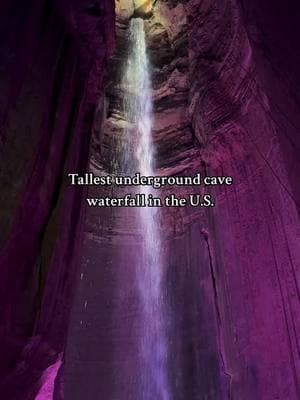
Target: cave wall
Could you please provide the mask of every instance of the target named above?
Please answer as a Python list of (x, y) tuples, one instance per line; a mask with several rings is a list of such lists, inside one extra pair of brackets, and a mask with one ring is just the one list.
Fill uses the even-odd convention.
[(1, 284), (1, 377), (0, 384), (2, 397), (8, 399), (33, 399), (40, 384), (39, 379), (45, 369), (59, 358), (64, 347), (76, 268), (76, 263), (73, 258), (77, 250), (78, 229), (82, 192), (69, 189), (65, 182), (65, 170), (84, 171), (88, 160), (89, 140), (93, 118), (101, 88), (105, 64), (114, 44), (114, 6), (112, 2), (64, 1), (47, 1), (39, 2), (32, 0), (25, 5), (18, 2), (1, 2), (1, 98), (1, 203), (1, 252), (0, 256)]
[[(298, 189), (295, 185), (295, 172), (299, 167), (295, 122), (297, 117), (293, 82), (287, 82), (274, 72), (270, 61), (284, 71), (283, 63), (276, 61), (285, 57), (279, 54), (283, 49), (275, 51), (269, 41), (274, 56), (270, 58), (262, 51), (262, 41), (253, 40), (253, 31), (260, 32), (262, 20), (252, 16), (249, 21), (247, 12), (254, 4), (243, 2), (249, 9), (242, 8), (231, 2), (204, 2), (200, 3), (194, 2), (195, 8), (191, 8), (193, 30), (191, 35), (193, 51), (191, 61), (195, 79), (191, 94), (192, 116), (195, 133), (204, 145), (202, 154), (208, 174), (234, 176), (234, 187), (216, 190), (216, 206), (208, 218), (207, 232), (216, 286), (215, 296), (218, 307), (218, 322), (220, 337), (219, 349), (223, 362), (222, 370), (228, 379), (228, 398), (295, 399), (299, 397), (299, 367), (298, 342), (299, 320), (297, 311), (299, 300), (299, 222), (297, 196)], [(263, 11), (268, 22), (268, 8), (257, 4), (255, 8)], [(273, 29), (267, 36), (275, 41), (278, 36)], [(279, 117), (278, 105), (284, 110)], [(264, 36), (263, 43), (269, 42)]]
[(259, 77), (267, 91), (273, 121), (277, 127), (278, 137), (284, 157), (289, 181), (299, 213), (299, 187), (298, 183), (299, 169), (298, 159), (300, 146), (299, 141), (299, 126), (300, 122), (299, 111), (299, 89), (300, 85), (299, 76), (300, 54), (297, 40), (299, 36), (297, 20), (300, 16), (299, 4), (292, 0), (283, 8), (280, 1), (271, 2), (267, 1), (263, 5), (253, 2), (241, 1), (241, 8), (247, 30), (248, 36), (253, 48), (253, 55)]
[[(212, 189), (217, 203), (215, 209), (195, 211), (191, 209), (165, 211), (163, 225), (167, 258), (166, 277), (167, 300), (171, 310), (169, 339), (171, 352), (169, 366), (173, 397), (177, 399), (255, 399), (297, 399), (299, 382), (298, 327), (297, 309), (298, 305), (299, 232), (297, 171), (299, 167), (297, 145), (297, 101), (293, 84), (297, 68), (284, 60), (285, 48), (275, 51), (271, 38), (279, 38), (268, 7), (248, 1), (157, 1), (151, 20), (145, 22), (154, 89), (154, 138), (157, 149), (157, 167), (161, 174), (192, 174), (199, 171), (213, 175), (231, 175), (235, 181), (233, 187)], [(69, 377), (68, 396), (82, 396), (86, 389), (90, 396), (134, 397), (134, 386), (126, 386), (138, 372), (138, 364), (129, 360), (138, 329), (135, 325), (132, 273), (127, 264), (134, 265), (139, 248), (138, 240), (125, 242), (124, 237), (134, 233), (134, 216), (130, 213), (110, 213), (109, 217), (99, 210), (87, 210), (85, 243), (83, 252), (82, 277), (74, 307), (67, 359)], [(105, 170), (106, 163), (113, 155), (114, 138), (123, 127), (119, 87), (113, 87), (117, 69), (122, 63), (128, 16), (135, 11), (125, 9), (117, 23), (117, 48), (106, 83), (106, 96), (92, 146), (91, 171)], [(106, 378), (93, 386), (93, 367), (82, 372), (82, 363), (96, 367)], [(84, 340), (83, 333), (93, 336), (100, 335), (100, 339), (91, 345)], [(127, 256), (125, 264), (109, 253)], [(289, 77), (288, 81), (276, 72), (276, 68)], [(95, 311), (99, 302), (107, 305)], [(266, 37), (262, 27), (271, 29)], [(266, 51), (266, 44), (270, 46), (272, 56)], [(104, 262), (104, 270), (100, 268), (99, 259)]]
[[(74, 303), (65, 358), (65, 398), (75, 400), (84, 396), (95, 399), (109, 398), (114, 399), (137, 398), (150, 399), (157, 398), (151, 376), (146, 391), (140, 392), (145, 373), (138, 346), (143, 330), (139, 316), (141, 309), (136, 278), (143, 249), (142, 238), (138, 221), (138, 211), (134, 209), (104, 209), (91, 207), (86, 209), (81, 264), (78, 274), (79, 284)], [(217, 350), (219, 341), (216, 323), (214, 295), (210, 259), (205, 231), (206, 219), (204, 212), (190, 208), (183, 211), (163, 209), (160, 223), (162, 227), (163, 245), (166, 262), (161, 267), (164, 271), (164, 294), (168, 309), (166, 317), (167, 339), (169, 344), (168, 373), (171, 389), (171, 397), (177, 400), (211, 398), (220, 399), (224, 390), (219, 366), (221, 359)], [(180, 3), (158, 2), (155, 6), (152, 19), (145, 20), (145, 27), (153, 88), (154, 111), (153, 116), (153, 136), (156, 149), (156, 167), (159, 174), (165, 175), (180, 174), (192, 175), (197, 171), (202, 170), (200, 145), (194, 133), (189, 112), (190, 71), (188, 22), (184, 5)], [(123, 131), (129, 122), (124, 119), (123, 100), (125, 89), (122, 85), (122, 75), (126, 66), (129, 44), (129, 16), (135, 13), (133, 8), (123, 9), (121, 2), (117, 2), (116, 37), (116, 49), (109, 63), (105, 80), (105, 94), (100, 101), (91, 145), (90, 170), (97, 174), (118, 172), (118, 147), (122, 147)], [(88, 197), (125, 195), (121, 190), (90, 187), (88, 191)], [(160, 193), (163, 198), (168, 193)]]
[[(299, 395), (298, 307), (299, 243), (299, 99), (297, 7), (292, 0), (283, 9), (279, 1), (261, 3), (255, 0), (181, 1), (170, 0), (156, 2), (153, 18), (146, 23), (155, 90), (155, 140), (158, 150), (158, 167), (167, 174), (198, 172), (234, 176), (234, 187), (213, 191), (217, 206), (212, 210), (174, 210), (165, 214), (166, 254), (169, 261), (165, 272), (168, 304), (171, 310), (169, 332), (172, 354), (169, 367), (175, 399), (297, 399)], [(120, 398), (134, 394), (134, 379), (138, 369), (133, 359), (127, 364), (125, 348), (134, 353), (139, 326), (132, 324), (136, 308), (130, 271), (125, 274), (122, 256), (134, 267), (139, 249), (138, 239), (134, 234), (134, 216), (122, 211), (119, 216), (82, 208), (82, 193), (65, 187), (63, 170), (84, 171), (87, 163), (90, 133), (94, 134), (90, 156), (91, 168), (95, 172), (105, 157), (110, 158), (111, 137), (118, 129), (120, 117), (114, 102), (111, 78), (115, 75), (116, 59), (110, 60), (105, 80), (107, 100), (101, 86), (107, 57), (113, 52), (113, 2), (72, 1), (40, 3), (33, 1), (23, 6), (16, 2), (1, 5), (3, 19), (0, 49), (4, 62), (1, 71), (1, 157), (0, 174), (3, 206), (0, 211), (2, 252), (0, 257), (2, 318), (1, 327), (1, 392), (8, 399), (29, 399), (35, 396), (42, 373), (59, 360), (63, 351), (74, 284), (84, 274), (76, 295), (68, 339), (65, 376), (61, 367), (56, 388), (56, 399), (63, 399), (62, 381), (66, 381), (66, 396), (72, 400), (100, 396)], [(125, 28), (128, 15), (125, 8), (122, 19), (117, 21), (117, 46)], [(84, 234), (78, 233), (79, 210), (83, 210)], [(79, 249), (75, 241), (78, 237), (84, 243)], [(76, 269), (75, 255), (83, 261)], [(115, 57), (122, 61), (122, 54), (116, 49)], [(38, 309), (42, 316), (35, 325)]]

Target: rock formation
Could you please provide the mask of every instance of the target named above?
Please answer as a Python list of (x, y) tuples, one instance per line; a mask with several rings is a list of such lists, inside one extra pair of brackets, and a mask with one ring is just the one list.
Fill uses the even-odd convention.
[[(133, 276), (139, 253), (140, 232), (135, 229), (135, 212), (125, 209), (109, 212), (105, 209), (86, 208), (83, 191), (68, 187), (64, 179), (66, 171), (83, 173), (89, 167), (93, 173), (108, 172), (118, 167), (118, 145), (125, 125), (122, 104), (122, 75), (128, 47), (128, 23), (130, 18), (144, 17), (152, 72), (154, 108), (154, 135), (157, 173), (163, 175), (192, 175), (198, 173), (233, 177), (234, 185), (211, 189), (216, 205), (213, 209), (187, 207), (163, 210), (161, 224), (167, 261), (164, 273), (168, 307), (169, 375), (173, 400), (219, 399), (246, 400), (295, 400), (299, 398), (299, 266), (300, 262), (299, 229), (299, 75), (300, 59), (297, 40), (296, 7), (290, 0), (286, 17), (278, 0), (261, 5), (258, 0), (160, 0), (151, 3), (117, 0), (115, 22), (112, 1), (66, 1), (41, 4), (32, 0), (33, 14), (23, 5), (18, 18), (4, 5), (2, 14), (10, 22), (2, 28), (10, 35), (0, 46), (4, 62), (1, 82), (1, 181), (4, 205), (0, 214), (2, 251), (0, 255), (1, 281), (1, 360), (0, 390), (6, 400), (32, 400), (49, 377), (55, 400), (136, 399), (135, 386), (139, 375), (136, 339), (140, 328), (136, 317), (139, 307), (136, 297)], [(22, 35), (26, 46), (17, 47)], [(192, 190), (177, 189), (180, 195)], [(93, 187), (88, 194), (100, 193)], [(12, 35), (12, 27), (16, 27), (17, 36)], [(114, 47), (114, 25), (117, 43)]]
[[(201, 173), (233, 176), (234, 187), (214, 190), (217, 206), (212, 210), (179, 209), (165, 211), (163, 226), (168, 238), (166, 243), (168, 263), (166, 282), (171, 312), (170, 330), (171, 356), (169, 365), (174, 399), (226, 398), (239, 399), (297, 398), (298, 380), (293, 365), (297, 365), (297, 323), (296, 310), (298, 287), (296, 267), (299, 263), (298, 225), (290, 226), (290, 219), (298, 221), (297, 206), (286, 164), (281, 129), (274, 118), (265, 82), (254, 57), (254, 50), (238, 4), (232, 1), (179, 2), (169, 1), (156, 3), (153, 17), (145, 22), (152, 69), (154, 108), (154, 136), (157, 149), (157, 167), (160, 175)], [(121, 350), (127, 348), (129, 353), (135, 351), (129, 345), (138, 333), (131, 330), (135, 314), (118, 323), (110, 315), (122, 315), (132, 308), (124, 299), (132, 300), (133, 313), (136, 306), (129, 294), (134, 292), (127, 264), (134, 265), (138, 244), (132, 214), (106, 217), (103, 211), (87, 210), (87, 249), (84, 255), (84, 275), (97, 294), (83, 283), (77, 300), (80, 305), (86, 295), (91, 308), (105, 298), (108, 304), (98, 321), (79, 305), (75, 309), (75, 319), (87, 325), (78, 333), (80, 342), (71, 333), (73, 349), (81, 345), (83, 359), (97, 363), (97, 371), (106, 376), (109, 364), (114, 388), (114, 396), (106, 383), (99, 381), (96, 390), (104, 396), (122, 397), (122, 392), (132, 377), (132, 368), (125, 375), (120, 360), (131, 360)], [(106, 81), (106, 95), (103, 101), (104, 121), (94, 137), (91, 165), (93, 171), (106, 170), (108, 160), (112, 160), (117, 137), (121, 138), (123, 126), (120, 75), (126, 52), (127, 19), (117, 20), (117, 47)], [(110, 345), (105, 347), (105, 363), (101, 363), (94, 346), (85, 348), (82, 333), (94, 335), (106, 326)], [(92, 383), (91, 372), (88, 368), (81, 379), (78, 400)], [(119, 261), (110, 258), (110, 253), (127, 255), (126, 265), (117, 266)], [(124, 237), (133, 235), (135, 242), (124, 243)], [(281, 377), (287, 369), (291, 370), (284, 384)], [(105, 270), (100, 270), (99, 259), (103, 259)], [(108, 361), (113, 348), (117, 355)], [(81, 365), (77, 364), (76, 375), (80, 373)]]
[(1, 17), (5, 21), (1, 43), (1, 57), (3, 61), (1, 101), (1, 185), (6, 193), (3, 197), (4, 210), (1, 214), (1, 241), (3, 245), (0, 258), (2, 280), (0, 289), (1, 315), (0, 329), (1, 345), (1, 396), (6, 399), (32, 399), (40, 386), (39, 379), (44, 371), (60, 357), (64, 348), (77, 263), (72, 261), (77, 245), (75, 239), (79, 219), (82, 193), (66, 187), (64, 180), (64, 170), (85, 170), (89, 151), (89, 139), (95, 109), (98, 101), (105, 64), (108, 56), (113, 49), (114, 35), (113, 29), (114, 9), (112, 2), (94, 2), (93, 6), (87, 1), (38, 2), (33, 0), (21, 7), (18, 2), (1, 3)]

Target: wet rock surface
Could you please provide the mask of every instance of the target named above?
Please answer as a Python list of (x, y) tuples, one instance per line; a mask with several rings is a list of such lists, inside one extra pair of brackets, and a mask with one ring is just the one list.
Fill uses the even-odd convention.
[[(168, 330), (170, 353), (168, 364), (173, 399), (294, 400), (299, 399), (299, 235), (299, 116), (298, 87), (299, 56), (297, 15), (293, 0), (283, 7), (280, 1), (260, 3), (255, 0), (189, 0), (158, 0), (149, 19), (145, 20), (149, 57), (151, 62), (154, 106), (154, 138), (157, 150), (157, 173), (165, 175), (202, 173), (233, 176), (234, 186), (214, 188), (216, 207), (208, 210), (191, 208), (163, 210), (160, 226), (165, 236), (165, 298), (169, 307)], [(141, 373), (136, 344), (141, 328), (136, 317), (139, 307), (135, 291), (134, 271), (139, 259), (141, 232), (136, 231), (134, 210), (120, 209), (117, 213), (102, 209), (85, 209), (84, 192), (65, 192), (58, 203), (56, 194), (65, 171), (64, 146), (69, 149), (70, 166), (84, 173), (88, 156), (89, 134), (93, 125), (89, 166), (94, 173), (111, 171), (117, 164), (116, 147), (123, 138), (122, 131), (129, 122), (124, 120), (120, 82), (128, 47), (128, 22), (135, 12), (134, 4), (120, 0), (116, 4), (116, 48), (105, 70), (106, 56), (113, 51), (113, 1), (65, 1), (49, 13), (49, 5), (33, 2), (17, 10), (28, 19), (20, 20), (3, 4), (4, 32), (15, 27), (28, 46), (19, 51), (12, 35), (0, 43), (1, 54), (6, 54), (1, 73), (1, 130), (2, 144), (0, 177), (4, 203), (0, 215), (4, 228), (0, 241), (9, 245), (1, 256), (1, 277), (9, 276), (0, 283), (8, 294), (1, 304), (9, 305), (1, 331), (1, 392), (6, 400), (32, 400), (42, 382), (38, 380), (51, 365), (57, 365), (65, 350), (67, 327), (68, 336), (64, 367), (59, 369), (54, 390), (54, 400), (137, 399), (136, 383)], [(17, 234), (9, 236), (22, 189), (30, 176), (32, 180), (25, 190), (25, 201), (20, 207)], [(83, 236), (76, 234), (81, 209), (83, 213)], [(117, 194), (113, 192), (90, 189), (89, 195)], [(73, 312), (69, 326), (69, 311), (73, 303)], [(29, 19), (29, 9), (36, 10)], [(101, 84), (105, 68), (104, 89)], [(81, 259), (79, 271), (75, 265)]]
[[(294, 149), (288, 150), (281, 138), (282, 130), (288, 129), (286, 123), (278, 125), (274, 115), (273, 100), (270, 85), (264, 74), (272, 74), (263, 59), (256, 41), (251, 40), (252, 27), (243, 24), (242, 10), (235, 1), (192, 1), (187, 2), (171, 1), (157, 2), (153, 17), (145, 22), (152, 73), (154, 108), (154, 138), (157, 150), (157, 171), (161, 174), (192, 174), (198, 172), (214, 175), (231, 175), (235, 184), (231, 187), (213, 189), (217, 207), (208, 210), (184, 209), (164, 210), (162, 226), (166, 236), (166, 251), (168, 262), (166, 273), (166, 285), (171, 312), (170, 321), (170, 374), (174, 399), (250, 399), (297, 399), (298, 378), (293, 366), (298, 369), (297, 344), (297, 323), (299, 248), (297, 241), (299, 230), (297, 206), (286, 162), (287, 153), (295, 160)], [(108, 107), (107, 118), (102, 129), (103, 141), (97, 141), (101, 152), (92, 152), (93, 167), (95, 171), (111, 158), (111, 149), (117, 136), (121, 138), (124, 125), (119, 87), (113, 88), (114, 76), (107, 78), (106, 103)], [(101, 240), (109, 231), (114, 240), (123, 240), (133, 227), (129, 216), (123, 216), (126, 233), (115, 229), (121, 216), (108, 223), (104, 231), (94, 222), (105, 223), (93, 214), (87, 221), (89, 236), (87, 242)], [(125, 54), (118, 56), (118, 51), (112, 60), (113, 70), (117, 71)], [(126, 25), (120, 32), (120, 43), (126, 43)], [(133, 318), (129, 317), (119, 329), (125, 331)], [(94, 260), (90, 244), (87, 260)], [(111, 301), (118, 303), (120, 299), (117, 292)], [(126, 46), (120, 45), (120, 55)], [(198, 283), (193, 286), (195, 276)]]

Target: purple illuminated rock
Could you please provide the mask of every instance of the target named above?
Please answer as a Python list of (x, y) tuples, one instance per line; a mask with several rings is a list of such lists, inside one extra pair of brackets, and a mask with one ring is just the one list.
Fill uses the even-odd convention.
[[(187, 208), (164, 210), (161, 226), (165, 240), (165, 296), (169, 306), (168, 331), (170, 350), (168, 369), (174, 399), (295, 400), (299, 398), (299, 267), (300, 263), (299, 230), (299, 66), (297, 11), (292, 0), (284, 6), (279, 2), (249, 0), (157, 1), (153, 18), (146, 22), (149, 56), (151, 61), (154, 96), (154, 138), (157, 145), (157, 165), (160, 173), (231, 175), (235, 185), (213, 189), (217, 207), (208, 210)], [(4, 23), (0, 44), (1, 57), (4, 61), (0, 83), (1, 162), (0, 175), (4, 201), (0, 211), (2, 251), (0, 255), (1, 288), (0, 351), (0, 393), (5, 400), (32, 400), (40, 389), (40, 396), (53, 391), (54, 400), (138, 399), (135, 388), (141, 372), (136, 344), (140, 329), (137, 316), (139, 309), (133, 279), (141, 248), (133, 211), (86, 209), (82, 200), (84, 191), (67, 186), (63, 178), (65, 171), (85, 173), (90, 149), (90, 165), (93, 172), (107, 168), (114, 154), (116, 137), (126, 122), (122, 118), (122, 95), (116, 86), (126, 53), (127, 14), (117, 20), (117, 46), (114, 54), (114, 14), (112, 1), (66, 1), (46, 4), (33, 0), (25, 4), (14, 3), (20, 13), (13, 13), (8, 5), (1, 5)], [(104, 80), (105, 94), (102, 86), (107, 57), (113, 54)], [(68, 317), (72, 305), (73, 309), (70, 326)], [(61, 358), (64, 362), (55, 377)]]

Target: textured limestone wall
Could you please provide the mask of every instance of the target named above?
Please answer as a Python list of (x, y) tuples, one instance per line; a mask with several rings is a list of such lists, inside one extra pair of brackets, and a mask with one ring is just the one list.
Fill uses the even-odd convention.
[[(191, 112), (195, 133), (203, 145), (202, 156), (209, 174), (233, 175), (235, 183), (230, 189), (220, 189), (217, 193), (217, 205), (210, 215), (207, 233), (212, 253), (212, 263), (215, 275), (220, 341), (219, 351), (223, 361), (223, 372), (228, 378), (228, 398), (246, 399), (259, 398), (266, 399), (281, 398), (297, 399), (298, 395), (299, 358), (297, 353), (299, 324), (297, 312), (299, 276), (299, 217), (297, 211), (296, 194), (290, 181), (290, 163), (298, 164), (296, 149), (292, 145), (289, 153), (290, 161), (286, 161), (286, 145), (281, 138), (286, 134), (293, 135), (293, 128), (289, 128), (289, 119), (283, 124), (277, 124), (276, 97), (265, 78), (264, 60), (261, 54), (258, 62), (259, 43), (249, 42), (250, 27), (243, 24), (242, 14), (233, 1), (223, 2), (203, 2), (190, 8), (192, 29), (191, 36), (191, 52), (192, 73), (195, 78), (191, 89)], [(285, 90), (285, 110), (292, 99), (291, 92)], [(276, 81), (269, 67), (270, 80)], [(278, 85), (283, 83), (279, 78)]]
[[(293, 1), (284, 9), (279, 1), (262, 3), (255, 0), (189, 0), (157, 0), (151, 19), (146, 20), (147, 41), (152, 68), (154, 108), (154, 136), (157, 149), (157, 169), (164, 174), (190, 174), (197, 172), (233, 176), (234, 186), (214, 190), (217, 206), (212, 210), (181, 209), (164, 211), (161, 227), (164, 233), (166, 298), (169, 306), (168, 335), (171, 353), (168, 365), (174, 400), (218, 399), (249, 400), (295, 400), (299, 398), (299, 227), (299, 112), (298, 85), (299, 55), (296, 24), (297, 16)], [(80, 192), (66, 191), (57, 204), (64, 168), (83, 171), (86, 166), (90, 136), (92, 132), (90, 163), (92, 170), (107, 169), (114, 156), (115, 137), (123, 130), (119, 83), (127, 49), (128, 19), (135, 13), (134, 4), (116, 1), (116, 49), (106, 69), (104, 91), (102, 82), (107, 56), (113, 51), (113, 2), (74, 1), (16, 4), (20, 13), (14, 14), (8, 5), (1, 5), (4, 24), (0, 47), (4, 62), (0, 77), (1, 167), (0, 172), (3, 206), (0, 211), (2, 244), (9, 239), (0, 257), (2, 322), (1, 327), (1, 394), (8, 400), (33, 399), (42, 372), (57, 361), (58, 355), (64, 348), (74, 283), (79, 281), (68, 338), (65, 371), (60, 369), (55, 392), (55, 400), (64, 398), (62, 381), (66, 383), (65, 399), (136, 399), (136, 379), (140, 373), (136, 353), (136, 342), (140, 328), (135, 317), (139, 307), (132, 278), (140, 251), (140, 233), (135, 230), (135, 218), (132, 211), (86, 210), (82, 205)], [(79, 211), (85, 213), (83, 244), (77, 255), (82, 262), (78, 271), (73, 259)], [(34, 327), (43, 287), (45, 295), (38, 327)], [(43, 272), (41, 286), (39, 272), (46, 270), (45, 265), (49, 266), (48, 280)], [(40, 268), (40, 255), (48, 260)]]
[[(154, 136), (157, 149), (157, 167), (160, 173), (191, 174), (195, 171), (215, 175), (231, 175), (235, 181), (232, 187), (213, 190), (217, 205), (214, 209), (196, 211), (191, 209), (165, 211), (162, 225), (165, 233), (167, 258), (166, 283), (170, 308), (170, 375), (174, 399), (297, 399), (299, 371), (297, 324), (299, 257), (299, 218), (297, 212), (295, 170), (298, 166), (295, 130), (285, 116), (279, 119), (274, 103), (279, 98), (285, 109), (296, 110), (291, 91), (271, 69), (256, 37), (261, 25), (255, 14), (249, 22), (244, 13), (252, 5), (233, 1), (162, 1), (155, 4), (153, 17), (145, 21), (149, 54), (152, 66), (154, 109)], [(121, 396), (126, 384), (114, 371), (120, 369), (125, 356), (121, 349), (128, 348), (132, 352), (130, 345), (137, 332), (130, 329), (135, 314), (129, 313), (123, 321), (117, 318), (123, 314), (134, 288), (130, 283), (130, 272), (117, 267), (119, 261), (109, 256), (99, 244), (110, 238), (115, 243), (133, 235), (136, 242), (109, 250), (114, 254), (127, 254), (131, 267), (139, 247), (131, 214), (109, 215), (94, 210), (87, 213), (87, 230), (84, 269), (87, 281), (81, 285), (74, 313), (74, 321), (83, 320), (86, 324), (82, 331), (78, 327), (71, 345), (71, 359), (79, 342), (82, 347), (81, 357), (87, 364), (98, 358), (94, 347), (86, 346), (81, 332), (101, 332), (101, 325), (109, 332), (98, 341), (98, 350), (105, 354), (105, 363), (97, 366), (109, 380), (98, 382), (97, 390), (113, 398)], [(114, 139), (122, 130), (123, 125), (119, 86), (115, 84), (126, 53), (127, 26), (131, 11), (117, 19), (117, 48), (107, 80), (106, 100), (101, 103), (99, 119), (103, 125), (96, 127), (92, 153), (92, 169), (105, 168), (112, 155)], [(99, 319), (93, 324), (94, 314), (83, 309), (84, 300), (88, 294), (92, 310), (102, 297), (107, 306), (101, 309)], [(91, 388), (93, 381), (88, 373), (82, 377), (81, 385)], [(286, 132), (293, 137), (292, 144), (285, 143)], [(99, 260), (103, 257), (106, 267), (102, 273)], [(129, 376), (137, 372), (132, 364)], [(284, 92), (277, 89), (275, 83), (284, 88)], [(77, 364), (77, 374), (82, 368)]]

